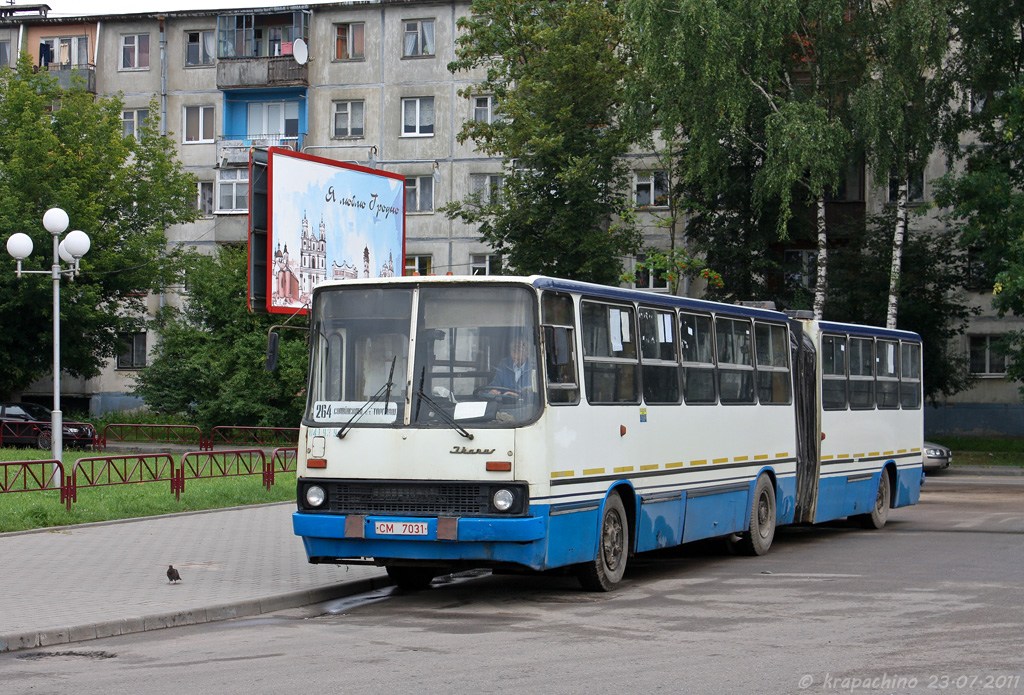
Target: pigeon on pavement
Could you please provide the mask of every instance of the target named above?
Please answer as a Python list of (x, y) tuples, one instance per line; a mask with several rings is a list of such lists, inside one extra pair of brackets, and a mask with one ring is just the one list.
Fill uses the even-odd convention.
[(181, 577), (177, 569), (174, 568), (173, 565), (169, 565), (166, 574), (168, 579), (170, 583), (181, 581)]

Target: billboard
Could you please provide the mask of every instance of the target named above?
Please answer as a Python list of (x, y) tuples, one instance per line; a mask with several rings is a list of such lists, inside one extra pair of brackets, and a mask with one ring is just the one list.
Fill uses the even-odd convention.
[(305, 313), (308, 309), (313, 288), (325, 281), (401, 275), (404, 263), (405, 219), (404, 176), (278, 148), (254, 152), (251, 161), (249, 280), (250, 307), (274, 313)]

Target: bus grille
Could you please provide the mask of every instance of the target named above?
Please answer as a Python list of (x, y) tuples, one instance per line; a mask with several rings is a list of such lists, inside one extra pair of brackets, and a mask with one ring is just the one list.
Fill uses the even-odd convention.
[(332, 512), (347, 514), (382, 515), (472, 516), (489, 514), (488, 486), (471, 483), (408, 483), (380, 482), (372, 484), (345, 482), (327, 484), (330, 508)]

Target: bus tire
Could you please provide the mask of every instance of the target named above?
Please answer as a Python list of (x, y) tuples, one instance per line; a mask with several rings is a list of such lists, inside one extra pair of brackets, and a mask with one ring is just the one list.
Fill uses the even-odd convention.
[(885, 526), (890, 508), (890, 482), (888, 473), (882, 469), (874, 503), (871, 512), (853, 517), (854, 521), (863, 528), (877, 530)]
[(623, 577), (627, 563), (629, 548), (629, 522), (620, 496), (616, 491), (608, 496), (603, 512), (596, 556), (593, 561), (581, 564), (577, 576), (584, 590), (605, 592), (613, 590)]
[(386, 573), (398, 588), (404, 591), (419, 591), (428, 588), (439, 571), (433, 567), (391, 565), (385, 565)]
[(741, 554), (752, 556), (760, 556), (766, 554), (772, 545), (776, 528), (776, 502), (775, 491), (770, 479), (767, 475), (763, 474), (757, 480), (752, 498), (749, 519), (749, 530), (739, 536), (738, 540), (732, 546)]

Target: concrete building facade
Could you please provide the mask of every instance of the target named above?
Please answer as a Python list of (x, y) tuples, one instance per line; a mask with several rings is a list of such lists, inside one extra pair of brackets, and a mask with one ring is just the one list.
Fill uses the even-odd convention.
[[(164, 132), (175, 142), (182, 166), (197, 177), (196, 204), (202, 216), (195, 222), (166, 229), (169, 242), (207, 250), (247, 240), (249, 148), (277, 146), (399, 173), (406, 177), (406, 264), (395, 273), (491, 274), (501, 264), (474, 228), (437, 211), (444, 204), (501, 186), (502, 160), (478, 153), (471, 141), (459, 143), (456, 136), (465, 120), (498, 118), (494, 98), (486, 94), (459, 95), (482, 75), (450, 72), (446, 66), (454, 59), (457, 19), (469, 12), (469, 1), (368, 0), (234, 10), (207, 10), (56, 18), (41, 10), (0, 14), (0, 64), (12, 64), (20, 50), (64, 81), (79, 74), (97, 95), (123, 95), (125, 134), (132, 134), (144, 120), (158, 115)], [(1024, 434), (1024, 415), (1016, 385), (1009, 381), (991, 343), (1012, 322), (992, 316), (989, 295), (981, 291), (971, 297), (983, 310), (961, 342), (964, 356), (980, 371), (977, 386), (928, 411), (929, 431), (984, 428)], [(100, 377), (86, 381), (65, 379), (65, 402), (93, 414), (140, 405), (130, 394), (133, 378), (157, 338), (152, 333), (129, 337), (133, 349), (113, 361)], [(666, 210), (664, 185), (655, 156), (638, 152), (632, 160), (635, 197), (647, 245), (667, 247), (667, 232), (655, 222)], [(318, 219), (305, 220), (302, 248), (289, 251), (301, 264), (298, 290), (323, 277), (344, 277), (361, 273), (361, 268), (326, 268), (318, 242)], [(881, 210), (887, 191), (867, 185), (863, 167), (853, 170), (843, 197), (830, 203), (830, 214), (841, 214), (845, 206), (868, 212)], [(930, 194), (928, 182), (944, 172), (938, 155), (921, 182), (922, 201)], [(173, 287), (149, 300), (149, 311), (180, 300)], [(49, 393), (43, 380), (26, 391), (28, 397)], [(638, 283), (657, 292), (665, 289), (645, 277)]]

